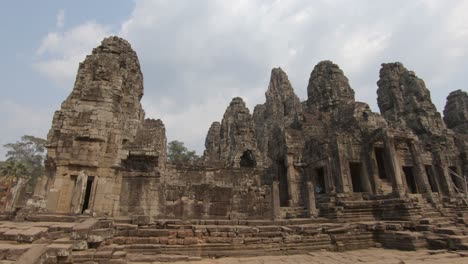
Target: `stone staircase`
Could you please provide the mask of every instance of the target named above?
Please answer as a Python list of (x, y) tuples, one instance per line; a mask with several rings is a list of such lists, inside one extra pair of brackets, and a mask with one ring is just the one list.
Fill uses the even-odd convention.
[[(127, 252), (127, 257), (136, 260), (156, 261), (160, 255), (182, 255), (182, 258), (199, 257), (249, 256), (303, 253), (315, 250), (324, 249), (331, 250), (339, 248), (345, 249), (366, 248), (375, 244), (372, 233), (356, 226), (351, 226), (344, 228), (342, 224), (321, 223), (326, 219), (292, 219), (290, 220), (268, 221), (204, 221), (196, 222), (170, 221), (151, 227), (145, 227), (134, 229), (135, 227), (127, 226), (130, 230), (120, 232), (118, 236), (114, 237), (110, 245)], [(346, 241), (356, 241), (353, 244)], [(165, 228), (154, 228), (158, 226)]]
[[(214, 258), (232, 256), (256, 256), (306, 253), (316, 250), (340, 251), (376, 247), (381, 247), (405, 250), (416, 250), (422, 248), (468, 250), (468, 214), (459, 214), (456, 218), (434, 209), (427, 208), (418, 220), (405, 220), (357, 221), (346, 223), (331, 220), (324, 218), (298, 218), (271, 220), (159, 220), (142, 222), (141, 217), (95, 218), (77, 217), (75, 222), (68, 222), (71, 218), (46, 215), (42, 216), (30, 216), (37, 222), (26, 222), (20, 223), (0, 222), (0, 263), (132, 263), (137, 262), (142, 263), (188, 261), (195, 261), (204, 258)], [(360, 214), (362, 208), (372, 208), (374, 204), (356, 201), (341, 204), (354, 214)], [(38, 220), (56, 219), (64, 222), (43, 222)], [(286, 212), (294, 212), (299, 209), (292, 209)], [(386, 200), (390, 207), (395, 205)]]
[(454, 216), (454, 210), (447, 208), (436, 208), (420, 195), (413, 194), (407, 197), (394, 197), (391, 195), (384, 195), (368, 197), (359, 197), (340, 199), (340, 197), (329, 197), (320, 201), (318, 205), (320, 212), (320, 216), (334, 221), (349, 222), (372, 221), (380, 220), (391, 221), (415, 221), (425, 216), (438, 217), (442, 215), (450, 216)]

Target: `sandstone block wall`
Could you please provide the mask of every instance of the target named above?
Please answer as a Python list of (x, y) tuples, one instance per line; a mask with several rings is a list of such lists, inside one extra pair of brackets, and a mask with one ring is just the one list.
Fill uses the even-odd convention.
[(156, 218), (169, 219), (263, 219), (272, 217), (270, 202), (271, 198), (270, 186), (261, 184), (262, 170), (223, 168), (211, 168), (192, 166), (180, 166), (168, 165), (163, 183), (156, 178), (142, 177), (124, 177), (121, 200), (121, 215), (139, 214), (152, 216)]

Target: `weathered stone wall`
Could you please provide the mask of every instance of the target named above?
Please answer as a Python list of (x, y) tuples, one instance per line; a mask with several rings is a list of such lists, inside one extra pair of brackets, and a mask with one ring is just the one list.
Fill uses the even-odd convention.
[(451, 92), (447, 98), (447, 102), (444, 109), (444, 120), (448, 128), (452, 129), (456, 133), (454, 137), (455, 139), (455, 143), (460, 153), (462, 160), (462, 166), (463, 168), (460, 174), (468, 176), (468, 93), (464, 91), (459, 90)]
[[(229, 167), (240, 167), (243, 156), (253, 162), (247, 166), (252, 167), (262, 166), (262, 158), (258, 149), (257, 145), (254, 125), (252, 115), (242, 99), (238, 97), (232, 99), (224, 114), (220, 127), (218, 128), (218, 123), (215, 122), (210, 129), (206, 140), (207, 144), (207, 148), (205, 152), (205, 159), (210, 165), (214, 162), (220, 162)], [(219, 140), (217, 133), (219, 129)]]
[(222, 164), (220, 160), (220, 145), (221, 141), (220, 138), (221, 126), (220, 122), (215, 121), (211, 125), (207, 134), (205, 141), (205, 149), (203, 157), (205, 162), (212, 164), (215, 163), (220, 163)]
[(451, 92), (448, 96), (446, 104), (444, 110), (444, 120), (448, 128), (449, 128), (459, 133), (466, 134), (468, 133), (468, 93), (464, 91), (459, 90)]
[[(452, 177), (449, 172), (449, 168), (454, 168), (459, 172), (461, 167), (460, 153), (455, 144), (453, 132), (447, 129), (440, 114), (432, 102), (429, 91), (426, 87), (424, 81), (417, 77), (415, 73), (406, 69), (401, 63), (388, 63), (382, 65), (380, 72), (380, 78), (377, 83), (379, 87), (377, 91), (378, 97), (378, 104), (382, 114), (392, 127), (402, 130), (409, 130), (417, 136), (417, 140), (413, 140), (410, 146), (414, 146), (411, 150), (413, 155), (413, 159), (417, 159), (414, 166), (417, 171), (416, 174), (420, 174), (419, 182), (424, 182), (425, 188), (420, 189), (429, 189), (428, 175), (424, 167), (433, 165), (437, 173), (436, 179), (439, 183), (439, 191), (447, 195), (453, 195), (454, 193)], [(423, 163), (420, 156), (432, 156), (432, 161), (429, 163)]]
[(346, 77), (341, 69), (337, 65), (330, 61), (322, 61), (315, 66), (310, 76), (309, 83), (307, 88), (308, 98), (308, 103), (309, 107), (313, 107), (325, 112), (340, 106), (352, 104), (354, 103), (354, 92), (351, 88)]
[(276, 151), (278, 152), (277, 148), (283, 147), (285, 146), (273, 144), (276, 139), (272, 138), (273, 130), (287, 128), (294, 124), (298, 124), (302, 117), (302, 106), (290, 83), (287, 74), (280, 68), (274, 68), (271, 73), (270, 83), (265, 94), (266, 102), (262, 105), (257, 105), (254, 110), (253, 117), (255, 125), (258, 147), (260, 151), (263, 154), (266, 166), (270, 165), (270, 163), (278, 159)]
[[(60, 110), (55, 113), (51, 129), (48, 135), (47, 173), (52, 182), (48, 197), (47, 208), (52, 211), (63, 213), (82, 213), (84, 203), (89, 203), (94, 211), (111, 215), (118, 211), (122, 179), (120, 173), (121, 161), (129, 157), (140, 156), (153, 157), (163, 168), (165, 160), (165, 140), (164, 127), (156, 121), (147, 120), (143, 123), (144, 115), (140, 102), (143, 92), (143, 78), (137, 56), (127, 41), (116, 37), (110, 37), (103, 40), (101, 44), (80, 64), (74, 88), (69, 96), (63, 103)], [(86, 192), (92, 190), (86, 198)]]
[(378, 82), (379, 87), (377, 91), (378, 97), (377, 101), (382, 114), (387, 120), (398, 123), (402, 123), (412, 130), (417, 134), (433, 133), (440, 134), (445, 127), (440, 114), (435, 107), (430, 98), (430, 91), (427, 89), (423, 80), (417, 77), (415, 73), (406, 69), (401, 63), (384, 63), (380, 71), (380, 78)]
[(129, 151), (123, 155), (128, 157), (123, 162), (123, 166), (127, 173), (134, 171), (141, 174), (142, 172), (149, 173), (153, 172), (159, 174), (164, 171), (167, 157), (166, 150), (167, 141), (165, 134), (165, 126), (161, 120), (145, 119), (142, 124), (142, 125), (138, 130), (134, 141), (124, 144), (124, 150)]
[(283, 190), (286, 182), (290, 183), (287, 193), (285, 191), (283, 196), (287, 196), (287, 203), (292, 206), (303, 204), (300, 189), (302, 184), (302, 180), (299, 172), (294, 165), (294, 162), (300, 160), (303, 146), (303, 138), (299, 127), (302, 120), (302, 106), (285, 72), (280, 68), (274, 68), (272, 70), (268, 88), (265, 94), (266, 102), (255, 107), (253, 117), (255, 125), (257, 141), (258, 146), (264, 161), (264, 167), (268, 168), (267, 179), (268, 182), (279, 181)]
[(261, 180), (263, 171), (254, 169), (215, 168), (191, 166), (178, 166), (168, 165), (164, 183), (157, 178), (139, 177), (124, 178), (123, 182), (121, 202), (121, 215), (130, 215), (135, 214), (148, 215), (155, 218), (170, 219), (259, 219), (271, 218), (272, 214), (271, 207), (271, 190), (269, 185), (262, 185)]

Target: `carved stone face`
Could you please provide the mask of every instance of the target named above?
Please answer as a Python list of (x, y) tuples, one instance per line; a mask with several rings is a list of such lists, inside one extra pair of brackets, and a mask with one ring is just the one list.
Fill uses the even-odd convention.
[(346, 77), (338, 66), (329, 61), (320, 62), (314, 69), (309, 80), (308, 93), (308, 100), (310, 105), (314, 105), (320, 109), (320, 110), (327, 111), (340, 105), (349, 104), (354, 102), (354, 92), (351, 88)]

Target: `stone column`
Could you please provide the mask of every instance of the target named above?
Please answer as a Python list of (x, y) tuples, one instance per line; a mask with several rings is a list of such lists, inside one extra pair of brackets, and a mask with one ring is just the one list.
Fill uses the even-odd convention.
[(289, 206), (296, 206), (298, 203), (298, 198), (297, 177), (297, 172), (295, 168), (294, 167), (294, 157), (291, 155), (287, 155), (286, 161), (287, 171), (288, 188), (289, 196)]
[(330, 156), (327, 160), (327, 161), (323, 167), (324, 168), (325, 186), (326, 184), (325, 189), (327, 194), (333, 192), (337, 193), (336, 192), (337, 189), (336, 182), (332, 173), (332, 169), (331, 169), (333, 165), (332, 159)]
[(310, 217), (312, 218), (318, 215), (317, 208), (316, 209), (315, 191), (315, 187), (312, 181), (308, 181), (307, 184), (308, 203), (309, 218)]
[(434, 168), (435, 167), (431, 165), (428, 177), (432, 177), (433, 181), (435, 185), (436, 192), (441, 194), (442, 192), (442, 187), (440, 181), (440, 179), (436, 176), (437, 174)]
[(387, 164), (389, 165), (388, 168), (390, 172), (390, 175), (392, 175), (392, 182), (393, 192), (398, 194), (399, 195), (403, 194), (404, 190), (400, 166), (396, 151), (394, 142), (393, 138), (392, 138), (388, 136), (384, 136), (384, 142), (385, 156)]
[(377, 158), (374, 150), (374, 146), (375, 145), (371, 144), (368, 146), (369, 156), (369, 170), (370, 178), (372, 178), (372, 189), (374, 194), (379, 194), (381, 189), (379, 185), (381, 180), (380, 181), (379, 174), (379, 170), (377, 162)]
[(334, 161), (332, 162), (333, 166), (330, 168), (334, 171), (332, 172), (335, 176), (336, 178), (335, 185), (337, 194), (338, 193), (346, 193), (351, 192), (351, 188), (349, 174), (349, 165), (344, 163), (346, 163), (346, 160), (343, 155), (341, 149), (340, 143), (338, 139), (335, 139), (335, 147), (336, 147), (334, 155)]
[(272, 202), (271, 201), (272, 207), (272, 218), (273, 220), (281, 218), (280, 217), (280, 201), (279, 186), (279, 182), (277, 181), (273, 181), (272, 186), (272, 192), (271, 196)]
[(361, 150), (361, 155), (362, 167), (361, 176), (362, 186), (364, 187), (364, 191), (369, 193), (373, 193), (372, 183), (370, 178), (373, 177), (372, 170), (370, 169), (371, 167), (371, 162), (370, 157), (369, 148), (367, 144), (364, 144)]
[(421, 155), (419, 150), (413, 141), (409, 141), (408, 143), (414, 164), (414, 169), (415, 174), (416, 182), (418, 186), (419, 193), (431, 193), (432, 191), (429, 184), (428, 179), (428, 177), (422, 160)]
[(436, 176), (438, 179), (438, 183), (442, 185), (443, 189), (444, 190), (439, 190), (444, 192), (444, 194), (451, 197), (455, 196), (455, 192), (452, 185), (451, 184), (451, 178), (449, 173), (448, 166), (445, 160), (441, 155), (441, 151), (436, 149), (433, 153), (433, 162), (435, 169), (437, 173)]

